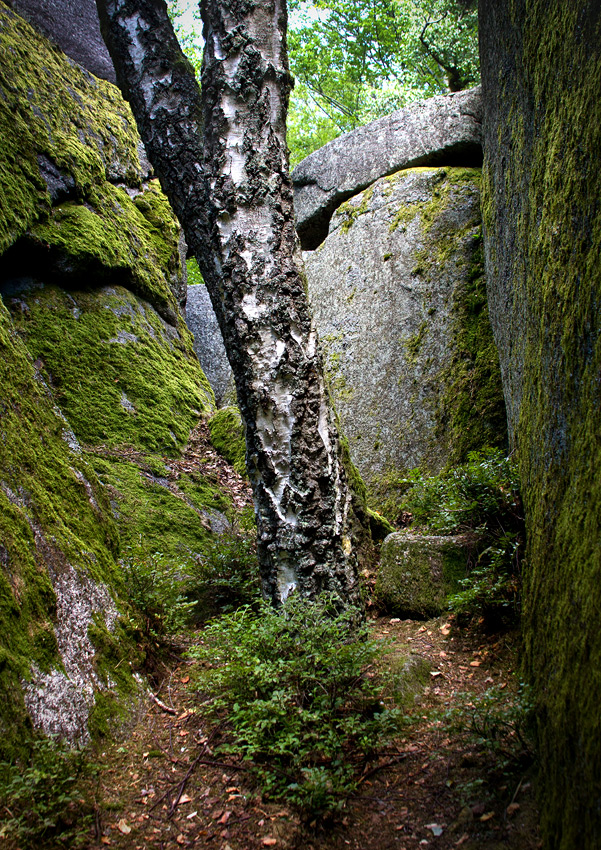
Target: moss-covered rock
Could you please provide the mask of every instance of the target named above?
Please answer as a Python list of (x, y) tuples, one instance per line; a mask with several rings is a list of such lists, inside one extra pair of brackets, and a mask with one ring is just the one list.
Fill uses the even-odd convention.
[(180, 267), (177, 246), (178, 224), (155, 180), (148, 183), (149, 167), (141, 165), (138, 151), (142, 149), (131, 113), (116, 87), (95, 78), (69, 59), (0, 1), (0, 37), (4, 68), (0, 84), (0, 185), (0, 254), (4, 253), (3, 278), (20, 272), (25, 261), (32, 272), (43, 268), (46, 279), (52, 274), (63, 282), (70, 277), (127, 285), (152, 303), (170, 323), (177, 322), (176, 302), (170, 286)]
[(465, 459), (469, 451), (487, 445), (504, 446), (506, 442), (505, 416), (498, 359), (487, 314), (480, 225), (479, 168), (411, 168), (381, 180), (340, 207), (334, 215), (327, 240), (314, 252), (306, 256), (307, 274), (316, 323), (323, 344), (331, 392), (353, 460), (371, 489), (385, 475), (419, 466), (432, 472)]
[(119, 542), (107, 495), (40, 377), (27, 349), (13, 328), (6, 309), (0, 303), (0, 395), (2, 399), (0, 421), (0, 688), (3, 698), (0, 704), (0, 752), (10, 754), (30, 716), (45, 732), (61, 732), (74, 740), (86, 738), (86, 719), (98, 682), (94, 667), (94, 650), (87, 633), (93, 614), (100, 614), (111, 627), (118, 613), (111, 597), (119, 593), (120, 577), (116, 562)]
[(141, 661), (120, 564), (132, 548), (137, 556), (161, 551), (170, 565), (198, 557), (211, 537), (223, 530), (233, 512), (232, 500), (204, 468), (206, 441), (188, 442), (214, 410), (214, 397), (193, 352), (191, 336), (177, 308), (181, 275), (178, 225), (162, 193), (138, 159), (139, 140), (128, 108), (115, 88), (90, 76), (60, 53), (0, 2), (0, 45), (3, 61), (0, 89), (0, 473), (0, 692), (0, 757), (13, 755), (31, 726), (78, 741), (113, 730), (144, 691), (135, 671)]
[(152, 306), (121, 286), (110, 286), (89, 290), (68, 290), (27, 278), (17, 280), (2, 288), (4, 300), (12, 313), (15, 326), (22, 336), (53, 396), (80, 441), (91, 446), (102, 444), (111, 447), (128, 444), (140, 450), (168, 455), (178, 453), (187, 441), (190, 430), (197, 424), (199, 416), (214, 408), (213, 395), (192, 351), (188, 339), (161, 318)]
[(601, 847), (601, 637), (599, 610), (601, 574), (601, 542), (598, 523), (601, 515), (601, 309), (601, 99), (601, 7), (592, 0), (480, 0), (480, 21), (483, 89), (485, 106), (485, 171), (483, 203), (490, 310), (499, 349), (511, 432), (518, 456), (528, 535), (528, 556), (524, 579), (523, 622), (527, 672), (534, 685), (540, 746), (541, 812), (545, 846), (552, 850), (592, 849)]
[(425, 535), (402, 531), (388, 535), (382, 544), (381, 561), (376, 584), (375, 594), (378, 604), (387, 611), (401, 616), (423, 618), (438, 616), (446, 607), (447, 597), (459, 589), (459, 581), (466, 577), (468, 564), (474, 553), (476, 542), (471, 536), (447, 536)]
[(245, 455), (246, 449), (243, 424), (239, 410), (235, 407), (225, 407), (217, 411), (211, 418), (209, 422), (209, 428), (213, 445), (232, 465), (240, 475), (246, 475)]

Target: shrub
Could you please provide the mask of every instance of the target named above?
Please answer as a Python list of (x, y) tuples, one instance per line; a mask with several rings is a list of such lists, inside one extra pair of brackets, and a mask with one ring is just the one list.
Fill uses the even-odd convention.
[(197, 620), (202, 620), (218, 614), (231, 612), (244, 605), (256, 605), (261, 597), (261, 590), (259, 570), (256, 548), (256, 532), (232, 531), (206, 543), (202, 553), (188, 569), (186, 597), (195, 604), (194, 614)]
[(82, 751), (71, 749), (57, 740), (50, 738), (41, 738), (32, 741), (28, 757), (18, 762), (0, 762), (0, 839), (10, 840), (23, 849), (42, 846), (51, 847), (74, 847), (83, 846), (87, 843), (89, 826), (92, 820), (92, 808), (89, 802), (82, 798), (81, 780), (94, 770)]
[(516, 465), (499, 451), (493, 449), (469, 454), (467, 463), (432, 476), (424, 476), (417, 471), (411, 474), (412, 486), (405, 496), (404, 507), (410, 514), (415, 525), (444, 534), (476, 531), (481, 539), (480, 553), (467, 578), (461, 580), (462, 590), (448, 599), (450, 608), (462, 616), (482, 615), (487, 625), (495, 627), (516, 620), (520, 609), (521, 567), (525, 535)]
[(470, 452), (467, 463), (444, 471), (437, 475), (425, 476), (417, 470), (411, 474), (412, 485), (405, 498), (404, 508), (411, 513), (415, 525), (424, 525), (443, 534), (482, 529), (492, 535), (504, 532), (522, 523), (517, 468), (513, 461), (494, 448), (479, 452)]
[(528, 685), (521, 682), (516, 690), (493, 686), (481, 694), (458, 694), (451, 709), (440, 719), (447, 734), (458, 735), (471, 747), (488, 756), (489, 764), (486, 777), (458, 787), (465, 805), (474, 793), (484, 791), (485, 780), (489, 784), (491, 792), (496, 793), (498, 787), (517, 776), (523, 777), (524, 770), (531, 766), (535, 759), (534, 726), (534, 713), (531, 690)]
[(287, 800), (305, 812), (315, 814), (335, 811), (356, 785), (358, 771), (395, 728), (396, 712), (386, 709), (381, 702), (381, 687), (372, 668), (381, 651), (381, 644), (368, 638), (366, 626), (356, 627), (357, 611), (337, 613), (332, 601), (307, 602), (292, 595), (278, 612), (263, 602), (255, 612), (247, 607), (211, 623), (203, 634), (203, 642), (190, 653), (203, 664), (198, 673), (198, 688), (205, 699), (205, 712), (226, 723), (224, 738), (218, 747), (221, 752), (241, 755), (268, 797)]
[(158, 642), (164, 639), (166, 635), (179, 632), (188, 624), (194, 603), (186, 598), (186, 567), (172, 565), (161, 553), (150, 554), (132, 551), (129, 557), (123, 560), (122, 569), (127, 588), (128, 598), (131, 604), (136, 622), (146, 640), (151, 639)]

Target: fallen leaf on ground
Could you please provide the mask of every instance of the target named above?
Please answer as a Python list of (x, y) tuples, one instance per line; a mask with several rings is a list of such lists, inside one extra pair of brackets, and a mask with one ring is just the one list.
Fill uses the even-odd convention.
[(435, 837), (439, 837), (443, 832), (443, 828), (439, 825), (435, 823), (434, 823), (426, 825), (426, 829), (430, 829)]
[(176, 842), (181, 845), (185, 843), (185, 839), (184, 835), (180, 833), (176, 838)]
[(493, 818), (495, 813), (493, 811), (486, 813), (481, 816), (480, 819), (481, 822), (485, 822)]
[(192, 799), (189, 795), (185, 794), (184, 794), (180, 797), (179, 802), (181, 804), (188, 803), (192, 801)]
[(447, 636), (450, 632), (452, 626), (448, 623), (444, 623), (439, 629), (443, 635), (443, 636)]
[(271, 837), (265, 837), (262, 842), (264, 846), (273, 846), (277, 844), (277, 840), (275, 838)]
[(520, 804), (515, 802), (511, 802), (507, 807), (507, 815), (510, 816), (520, 809)]
[(122, 819), (118, 822), (117, 827), (120, 832), (125, 835), (126, 835), (132, 832), (131, 828), (124, 819)]
[(194, 811), (187, 815), (186, 818), (190, 820), (197, 816), (198, 812), (199, 811)]
[(182, 684), (185, 684), (189, 682), (190, 681), (190, 677), (189, 675), (185, 675), (180, 680)]
[(470, 666), (473, 667), (477, 667), (481, 666), (481, 661), (477, 660), (474, 660), (470, 662)]
[(441, 671), (432, 671), (431, 670), (430, 675), (432, 678), (436, 678), (444, 675)]

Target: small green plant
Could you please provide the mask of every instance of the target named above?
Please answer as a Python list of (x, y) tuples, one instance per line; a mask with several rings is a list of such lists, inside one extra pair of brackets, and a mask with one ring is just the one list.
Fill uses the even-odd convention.
[(404, 499), (403, 507), (410, 515), (415, 526), (443, 534), (474, 532), (480, 537), (480, 551), (476, 563), (470, 567), (468, 577), (461, 581), (462, 590), (449, 598), (449, 608), (464, 617), (481, 616), (489, 627), (496, 627), (516, 620), (520, 610), (521, 566), (525, 533), (516, 464), (497, 450), (490, 449), (483, 451), (470, 453), (466, 464), (446, 470), (435, 476), (425, 476), (415, 470), (410, 477), (412, 484)]
[(274, 799), (284, 799), (311, 815), (334, 812), (355, 788), (359, 770), (396, 727), (396, 712), (385, 708), (381, 700), (381, 685), (375, 674), (374, 664), (382, 650), (382, 644), (368, 638), (366, 626), (357, 626), (357, 611), (337, 612), (332, 600), (308, 602), (292, 595), (278, 612), (263, 602), (256, 611), (246, 607), (211, 623), (203, 633), (203, 641), (190, 652), (200, 663), (197, 685), (207, 713), (227, 725), (218, 751), (241, 756), (260, 783), (264, 794)]
[(490, 534), (503, 533), (522, 521), (517, 470), (515, 463), (496, 449), (488, 449), (480, 452), (469, 452), (467, 463), (446, 470), (437, 475), (425, 476), (418, 470), (413, 471), (408, 478), (412, 485), (405, 498), (404, 508), (412, 514), (414, 524), (428, 527), (444, 534), (485, 528)]
[(480, 553), (478, 560), (468, 577), (459, 581), (462, 588), (459, 592), (449, 597), (449, 608), (461, 616), (468, 616), (476, 611), (480, 613), (488, 624), (500, 625), (515, 620), (520, 608), (521, 573), (520, 554), (520, 539), (515, 533), (506, 532)]
[(22, 849), (44, 847), (81, 847), (87, 844), (89, 828), (92, 820), (92, 805), (82, 795), (82, 780), (90, 775), (94, 769), (83, 751), (69, 748), (64, 744), (52, 738), (39, 738), (31, 743), (28, 757), (18, 761), (0, 763), (0, 839), (10, 841)]
[[(442, 717), (442, 723), (447, 733), (461, 736), (468, 745), (488, 755), (490, 763), (487, 773), (487, 779), (500, 785), (525, 771), (535, 760), (533, 709), (531, 687), (521, 682), (515, 691), (499, 686), (492, 686), (480, 695), (458, 694), (453, 707)], [(483, 789), (484, 782), (481, 778), (463, 783), (458, 789), (465, 804), (472, 798)]]
[(194, 563), (189, 565), (186, 592), (187, 598), (195, 604), (195, 618), (200, 621), (219, 614), (231, 612), (244, 605), (256, 605), (261, 597), (260, 575), (256, 549), (256, 533), (239, 530), (227, 533), (214, 540), (208, 541)]
[(194, 603), (186, 598), (187, 567), (171, 565), (160, 553), (150, 554), (132, 551), (129, 557), (123, 560), (122, 569), (128, 592), (128, 597), (133, 609), (135, 619), (146, 640), (151, 639), (159, 643), (166, 635), (180, 632), (189, 622)]

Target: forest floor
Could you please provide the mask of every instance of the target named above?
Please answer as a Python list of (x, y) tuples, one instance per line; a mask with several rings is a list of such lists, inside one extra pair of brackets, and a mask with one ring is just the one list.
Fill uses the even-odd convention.
[[(164, 670), (156, 701), (150, 701), (126, 740), (109, 745), (96, 756), (100, 771), (95, 790), (96, 818), (89, 848), (214, 848), (218, 850), (274, 849), (280, 850), (413, 850), (419, 848), (477, 850), (529, 850), (540, 847), (532, 761), (520, 743), (519, 729), (512, 727), (510, 695), (516, 692), (517, 645), (513, 634), (487, 636), (476, 628), (460, 629), (451, 617), (426, 622), (381, 618), (370, 622), (374, 635), (390, 641), (389, 656), (423, 658), (425, 673), (413, 705), (404, 709), (410, 717), (394, 745), (363, 774), (356, 795), (347, 800), (340, 814), (329, 823), (301, 819), (293, 809), (279, 803), (265, 802), (243, 766), (220, 761), (211, 751), (211, 731), (201, 716), (198, 699), (189, 687), (192, 662), (174, 656), (170, 668)], [(483, 710), (481, 695), (493, 688), (498, 704)], [(451, 709), (456, 717), (455, 724), (444, 719)], [(509, 694), (506, 708), (503, 693)]]

